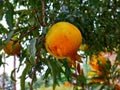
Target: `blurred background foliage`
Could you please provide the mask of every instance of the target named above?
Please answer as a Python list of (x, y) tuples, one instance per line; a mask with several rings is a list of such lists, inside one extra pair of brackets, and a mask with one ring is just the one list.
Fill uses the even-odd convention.
[[(44, 38), (50, 27), (57, 22), (62, 21), (66, 21), (71, 23), (78, 27), (82, 34), (83, 40), (82, 44), (86, 44), (87, 45), (87, 49), (82, 52), (81, 56), (85, 57), (84, 60), (85, 61), (84, 68), (86, 72), (89, 68), (88, 69), (89, 64), (87, 64), (87, 57), (100, 52), (102, 51), (107, 52), (113, 52), (113, 51), (117, 53), (117, 64), (113, 65), (115, 69), (120, 62), (120, 1), (118, 0), (0, 0), (0, 18), (1, 22), (4, 18), (7, 24), (7, 27), (4, 26), (4, 23), (0, 23), (0, 50), (2, 51), (4, 47), (13, 37), (17, 37), (16, 41), (20, 41), (21, 46), (22, 46), (21, 50), (21, 54), (19, 56), (19, 63), (20, 61), (19, 67), (17, 67), (18, 72), (21, 66), (25, 65), (25, 67), (20, 78), (21, 80), (21, 90), (25, 90), (25, 82), (26, 78), (31, 78), (31, 82), (29, 82), (30, 90), (34, 89), (33, 88), (33, 83), (37, 82), (37, 76), (43, 76), (42, 80), (47, 81), (49, 81), (49, 77), (53, 80), (52, 84), (54, 89), (57, 84), (59, 84), (58, 85), (67, 81), (71, 82), (75, 81), (77, 83), (73, 86), (75, 86), (75, 90), (79, 90), (79, 87), (83, 86), (82, 87), (83, 89), (87, 88), (90, 90), (96, 90), (96, 88), (100, 89), (101, 90), (101, 88), (106, 88), (103, 90), (108, 90), (108, 88), (110, 88), (109, 90), (113, 90), (114, 86), (113, 87), (108, 87), (103, 84), (93, 83), (95, 84), (88, 85), (86, 80), (87, 80), (86, 76), (81, 74), (77, 76), (76, 75), (74, 79), (72, 74), (75, 73), (75, 68), (71, 68), (68, 64), (66, 59), (62, 60), (57, 59), (49, 55), (46, 50), (44, 44), (45, 39)], [(2, 53), (1, 53), (0, 58), (0, 65), (3, 65), (2, 57)], [(118, 72), (116, 76), (120, 76)], [(110, 67), (109, 69), (106, 69), (109, 71)]]
[[(3, 89), (7, 90), (13, 90), (13, 82), (7, 74), (7, 73), (6, 73), (2, 74), (0, 76), (0, 89), (2, 90), (3, 88), (2, 87), (3, 82), (2, 84), (3, 81), (3, 77), (5, 76), (5, 81), (4, 82), (5, 88)], [(3, 74), (6, 74), (7, 75), (5, 75)]]

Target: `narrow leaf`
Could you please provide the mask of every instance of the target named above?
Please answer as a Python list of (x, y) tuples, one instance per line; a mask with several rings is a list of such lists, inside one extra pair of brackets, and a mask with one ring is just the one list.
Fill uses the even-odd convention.
[(36, 38), (33, 38), (30, 42), (29, 50), (30, 52), (30, 60), (33, 62), (35, 59), (36, 49), (35, 44), (36, 46)]
[(95, 84), (97, 85), (93, 87), (92, 90), (101, 90), (101, 89), (103, 85), (101, 84), (102, 85)]
[(28, 72), (29, 68), (30, 70), (30, 65), (28, 64), (26, 64), (26, 66), (22, 73), (22, 75), (20, 81), (21, 90), (25, 90), (25, 82), (26, 76)]
[(7, 38), (5, 43), (8, 43), (13, 35), (14, 33), (14, 31), (10, 31), (12, 32), (8, 33)]
[(0, 20), (2, 20), (4, 13), (3, 9), (0, 9)]
[(11, 80), (13, 80), (15, 83), (16, 81), (15, 77), (14, 79), (14, 74), (16, 70), (16, 68), (12, 70), (11, 75), (10, 74)]
[(4, 1), (2, 0), (0, 0), (0, 9), (2, 9), (4, 4)]
[(13, 27), (13, 18), (14, 10), (13, 5), (9, 2), (8, 1), (6, 6), (7, 6), (6, 10), (7, 9), (5, 17), (6, 19), (6, 21), (10, 29), (14, 28)]

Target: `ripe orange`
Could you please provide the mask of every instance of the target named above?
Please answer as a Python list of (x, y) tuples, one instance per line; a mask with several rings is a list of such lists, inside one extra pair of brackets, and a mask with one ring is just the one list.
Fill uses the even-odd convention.
[(48, 52), (55, 57), (60, 59), (67, 58), (68, 58), (68, 59), (71, 64), (75, 64), (75, 61), (79, 61), (81, 60), (79, 55), (77, 53), (77, 49), (78, 51), (80, 44), (81, 46), (82, 41), (82, 37), (81, 33), (77, 27), (70, 23), (66, 22), (59, 22), (55, 24), (54, 24), (49, 30), (45, 38), (46, 39), (45, 44), (45, 46)]
[(15, 55), (19, 56), (20, 52), (21, 46), (19, 41), (15, 42), (14, 40), (10, 40), (5, 46), (4, 49), (5, 53), (7, 53), (9, 55)]

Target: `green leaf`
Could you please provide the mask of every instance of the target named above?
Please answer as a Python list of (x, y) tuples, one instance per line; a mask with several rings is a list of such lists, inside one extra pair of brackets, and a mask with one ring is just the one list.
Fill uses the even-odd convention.
[(60, 72), (64, 72), (63, 71), (57, 60), (53, 59), (52, 59), (48, 61), (48, 65), (51, 70), (53, 81), (53, 90), (55, 90), (56, 85), (59, 85), (58, 81), (59, 75), (62, 73)]
[(51, 72), (51, 70), (52, 69), (48, 68), (45, 73), (44, 75), (44, 79), (48, 79), (47, 78)]
[(65, 75), (68, 81), (71, 81), (71, 73), (72, 73), (70, 68), (68, 64), (68, 62), (65, 58), (64, 61), (65, 71)]
[(13, 5), (9, 2), (6, 3), (6, 10), (7, 8), (6, 12), (6, 16), (5, 14), (6, 21), (10, 29), (12, 29), (14, 25), (13, 22), (13, 18), (14, 10)]
[(30, 52), (30, 58), (31, 62), (34, 62), (36, 54), (36, 38), (33, 38), (30, 42), (29, 50)]
[(55, 63), (51, 60), (49, 64), (50, 64), (51, 69), (53, 78), (53, 90), (54, 90), (57, 84), (58, 84), (57, 79), (58, 71), (55, 70), (58, 69), (54, 67), (56, 66)]
[(0, 9), (0, 20), (2, 20), (4, 13), (3, 9)]
[(1, 38), (0, 41), (0, 51), (3, 47), (3, 42)]
[(103, 86), (103, 84), (94, 84), (91, 88), (91, 90), (101, 90)]
[(88, 73), (91, 69), (89, 64), (87, 63), (83, 63), (83, 71), (85, 76), (87, 77), (88, 75)]
[(77, 82), (78, 86), (82, 84), (86, 85), (84, 84), (86, 84), (86, 80), (85, 76), (81, 75), (79, 75), (77, 79)]
[(119, 48), (118, 54), (116, 58), (120, 63), (120, 45)]
[(1, 23), (0, 25), (0, 34), (4, 34), (8, 33), (8, 31)]
[(5, 44), (9, 42), (14, 33), (14, 31), (12, 31), (8, 33), (7, 38), (5, 42)]
[(11, 75), (10, 74), (11, 80), (13, 80), (15, 83), (16, 81), (15, 77), (14, 79), (14, 74), (16, 70), (16, 68), (12, 70)]
[(2, 0), (0, 0), (0, 9), (2, 9), (4, 4), (3, 5), (4, 1)]
[(21, 90), (25, 90), (25, 84), (26, 76), (28, 73), (29, 68), (30, 70), (30, 65), (28, 64), (26, 64), (26, 66), (23, 71), (21, 77), (20, 82)]
[(2, 61), (2, 55), (0, 55), (0, 68), (2, 64), (4, 64)]

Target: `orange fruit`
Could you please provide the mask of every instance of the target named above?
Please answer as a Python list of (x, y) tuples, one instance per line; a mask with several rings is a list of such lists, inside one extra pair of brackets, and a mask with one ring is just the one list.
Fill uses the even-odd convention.
[(5, 46), (4, 49), (5, 53), (7, 53), (9, 55), (15, 55), (19, 56), (20, 52), (21, 46), (19, 41), (15, 42), (14, 40), (10, 40)]
[(46, 38), (45, 43), (45, 45), (46, 49), (49, 53), (55, 57), (60, 59), (67, 58), (68, 58), (68, 59), (71, 64), (75, 64), (75, 61), (79, 61), (81, 60), (79, 55), (77, 54), (77, 50), (78, 50), (82, 42), (82, 37), (81, 33), (77, 27), (70, 23), (66, 22), (59, 22), (55, 24), (51, 27), (46, 35), (45, 40)]
[(98, 76), (99, 76), (103, 75), (104, 71), (103, 73), (104, 69), (103, 71), (103, 64), (104, 66), (107, 62), (106, 58), (104, 57), (99, 53), (98, 55), (93, 55), (90, 61), (89, 62), (89, 63), (91, 67), (92, 71), (96, 72)]
[(67, 87), (71, 86), (71, 83), (67, 82), (66, 83), (65, 81), (64, 86)]

